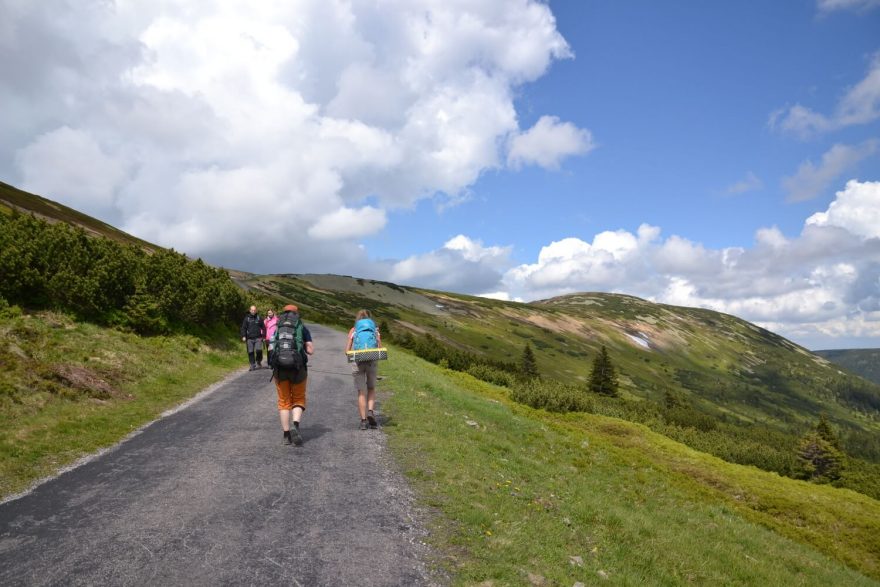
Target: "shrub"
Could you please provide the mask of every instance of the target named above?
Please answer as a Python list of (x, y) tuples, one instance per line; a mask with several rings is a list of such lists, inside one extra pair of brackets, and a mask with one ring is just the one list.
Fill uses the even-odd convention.
[(244, 311), (244, 295), (225, 270), (211, 267), (199, 260), (191, 261), (176, 251), (162, 249), (149, 253), (142, 249), (101, 237), (89, 236), (83, 229), (60, 222), (52, 224), (28, 215), (15, 214), (11, 216), (0, 215), (0, 294), (7, 302), (37, 309), (53, 309), (70, 312), (84, 319), (103, 324), (123, 325), (143, 334), (153, 334), (236, 323)]
[(466, 372), (478, 379), (497, 385), (512, 388), (516, 382), (516, 378), (513, 374), (485, 364), (478, 363), (469, 366)]
[(534, 408), (555, 412), (593, 412), (593, 404), (588, 394), (581, 388), (569, 385), (553, 380), (530, 379), (517, 382), (511, 390), (511, 398), (515, 401), (528, 405)]

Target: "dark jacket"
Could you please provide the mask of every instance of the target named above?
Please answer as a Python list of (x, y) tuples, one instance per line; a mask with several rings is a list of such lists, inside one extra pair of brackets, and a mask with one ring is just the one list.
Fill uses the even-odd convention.
[(248, 338), (264, 338), (265, 332), (264, 321), (258, 314), (254, 315), (248, 313), (243, 320), (240, 330), (240, 336)]

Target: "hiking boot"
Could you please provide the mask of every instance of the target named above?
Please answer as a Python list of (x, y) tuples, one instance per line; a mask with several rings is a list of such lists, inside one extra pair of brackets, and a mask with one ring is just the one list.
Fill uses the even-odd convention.
[(251, 364), (253, 365), (250, 365), (249, 371), (254, 371), (256, 369), (255, 365)]
[(283, 440), (283, 444), (286, 445), (291, 445), (293, 442), (291, 437), (291, 433), (289, 431), (285, 431), (284, 433)]
[(371, 429), (376, 429), (377, 427), (377, 421), (374, 416), (373, 414), (369, 414), (367, 417), (368, 422)]
[(367, 430), (368, 428), (368, 424), (366, 419), (362, 419), (360, 422), (360, 430)]
[(297, 446), (301, 446), (303, 444), (303, 440), (298, 428), (299, 427), (292, 427), (290, 431), (290, 436), (291, 434), (293, 444)]

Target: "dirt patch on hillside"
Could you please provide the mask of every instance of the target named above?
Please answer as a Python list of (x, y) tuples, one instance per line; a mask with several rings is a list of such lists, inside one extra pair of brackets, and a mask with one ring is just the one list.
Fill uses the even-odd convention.
[(552, 318), (539, 314), (532, 314), (525, 317), (525, 321), (538, 326), (556, 332), (573, 334), (585, 338), (591, 338), (588, 326), (579, 320), (570, 316), (564, 315)]
[(98, 399), (109, 399), (121, 395), (121, 392), (88, 368), (74, 365), (57, 365), (52, 368), (52, 376), (61, 383), (87, 396)]

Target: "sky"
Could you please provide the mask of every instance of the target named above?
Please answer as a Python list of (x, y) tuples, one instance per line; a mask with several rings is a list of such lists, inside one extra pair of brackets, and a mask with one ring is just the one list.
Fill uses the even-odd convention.
[(263, 273), (338, 273), (510, 300), (530, 301), (581, 291), (620, 292), (670, 304), (704, 307), (735, 314), (811, 348), (880, 347), (880, 0), (706, 2), (477, 0), (158, 0), (148, 3), (129, 0), (0, 0), (0, 179), (90, 214), (140, 237), (225, 267)]

